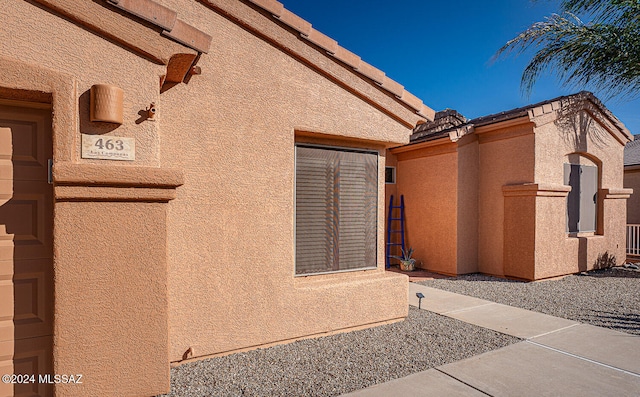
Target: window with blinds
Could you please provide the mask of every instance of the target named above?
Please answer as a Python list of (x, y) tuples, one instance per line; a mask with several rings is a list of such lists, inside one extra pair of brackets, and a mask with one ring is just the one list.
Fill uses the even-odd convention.
[(327, 148), (296, 146), (296, 177), (295, 200), (296, 210), (295, 239), (296, 274), (302, 275), (350, 270), (376, 267), (377, 249), (377, 231), (378, 157), (376, 153)]

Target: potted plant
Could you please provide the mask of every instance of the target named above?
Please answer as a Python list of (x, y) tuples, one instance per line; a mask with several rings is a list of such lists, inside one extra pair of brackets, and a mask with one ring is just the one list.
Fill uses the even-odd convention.
[(402, 256), (393, 256), (400, 261), (400, 269), (403, 271), (415, 271), (415, 265), (416, 259), (412, 258), (412, 255), (415, 249), (410, 248), (406, 251), (402, 247)]

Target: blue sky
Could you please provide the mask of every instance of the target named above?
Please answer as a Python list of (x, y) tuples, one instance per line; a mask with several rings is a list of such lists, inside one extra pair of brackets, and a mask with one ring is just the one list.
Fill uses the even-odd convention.
[[(340, 45), (357, 54), (365, 61), (379, 68), (436, 111), (452, 107), (470, 119), (499, 112), (583, 90), (590, 87), (562, 87), (550, 71), (539, 80), (530, 96), (526, 97), (520, 90), (521, 74), (529, 59), (527, 55), (505, 58), (491, 63), (492, 56), (504, 43), (532, 24), (557, 11), (559, 0), (492, 0), (488, 1), (440, 0), (280, 0), (286, 8), (310, 22), (316, 29), (338, 41)], [(603, 102), (627, 127), (633, 134), (640, 134), (640, 98), (632, 100), (611, 99)]]

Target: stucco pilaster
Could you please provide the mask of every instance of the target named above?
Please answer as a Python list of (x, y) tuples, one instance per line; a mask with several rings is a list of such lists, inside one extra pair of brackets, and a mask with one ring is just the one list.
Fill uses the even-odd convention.
[[(546, 243), (540, 240), (555, 241), (559, 238), (563, 238), (564, 229), (558, 219), (564, 219), (562, 209), (565, 205), (566, 196), (570, 190), (569, 186), (542, 184), (527, 183), (523, 184), (503, 186), (504, 204), (504, 276), (531, 280), (538, 279), (539, 266), (544, 266), (544, 262), (539, 260), (539, 256), (547, 253), (537, 249), (538, 245)], [(554, 260), (546, 261), (547, 265)]]
[(85, 381), (80, 385), (57, 385), (56, 394), (67, 396), (106, 395), (141, 395), (158, 394), (169, 391), (168, 293), (167, 286), (166, 203), (175, 196), (175, 188), (183, 183), (180, 172), (147, 167), (119, 167), (61, 163), (54, 166), (55, 226), (54, 257), (55, 291), (54, 372), (60, 374), (82, 374)]

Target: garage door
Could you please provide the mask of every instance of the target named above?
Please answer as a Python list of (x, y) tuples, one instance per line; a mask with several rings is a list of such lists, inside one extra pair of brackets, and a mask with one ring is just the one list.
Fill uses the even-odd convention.
[(53, 205), (52, 186), (48, 182), (48, 160), (52, 158), (51, 109), (46, 105), (1, 101), (0, 106), (0, 374), (34, 374), (36, 383), (10, 384), (0, 383), (0, 396), (47, 396), (52, 394), (52, 386), (37, 382), (38, 374), (51, 374), (52, 358), (53, 289), (52, 262), (52, 233)]

